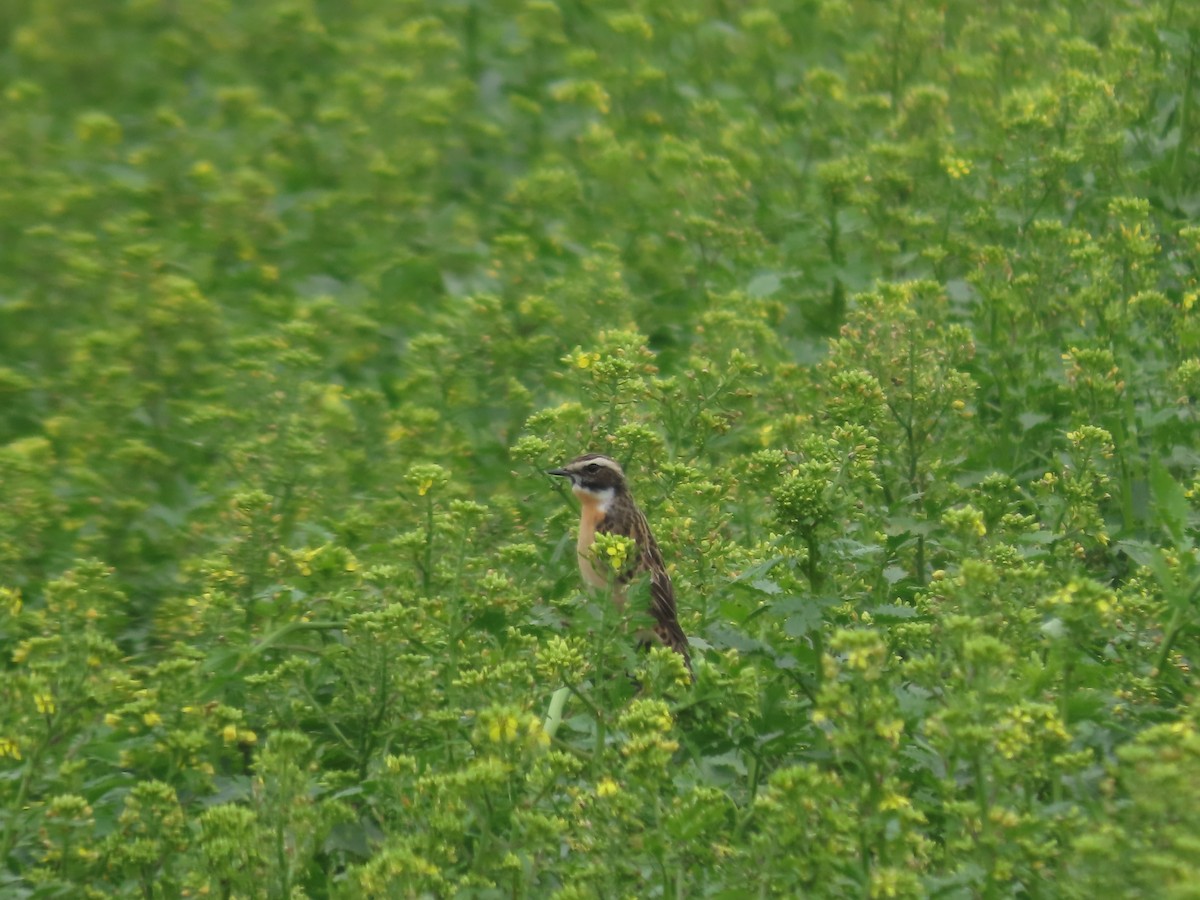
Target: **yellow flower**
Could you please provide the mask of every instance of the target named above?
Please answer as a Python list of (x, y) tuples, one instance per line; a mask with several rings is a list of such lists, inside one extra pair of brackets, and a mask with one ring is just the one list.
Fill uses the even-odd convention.
[(1013, 810), (1003, 807), (993, 807), (989, 812), (988, 818), (992, 822), (1006, 828), (1013, 828), (1019, 825), (1021, 821), (1019, 815)]
[(500, 716), (493, 720), (489, 726), (488, 733), (489, 738), (493, 743), (510, 742), (516, 738), (520, 723), (515, 715), (508, 714)]
[(20, 749), (16, 742), (8, 738), (0, 738), (0, 757), (9, 757), (19, 761), (22, 758)]
[(143, 714), (142, 718), (145, 725), (151, 728), (161, 725), (163, 721), (161, 717), (157, 712), (150, 711)]
[(551, 742), (550, 736), (545, 730), (541, 721), (535, 717), (531, 716), (526, 719), (526, 725), (527, 739), (530, 746), (544, 748), (549, 746)]
[(943, 160), (943, 166), (946, 172), (952, 179), (957, 180), (963, 178), (971, 172), (971, 165), (969, 161), (959, 158), (951, 157)]
[(886, 720), (877, 721), (875, 727), (876, 733), (894, 746), (897, 746), (904, 730), (904, 724), (902, 720), (898, 719), (890, 719)]
[(422, 497), (427, 495), (430, 490), (436, 486), (441, 487), (449, 481), (449, 472), (441, 466), (434, 464), (422, 464), (413, 466), (408, 472), (405, 477), (406, 482), (417, 487), (418, 493)]
[(0, 604), (6, 605), (10, 616), (17, 616), (21, 612), (22, 606), (21, 594), (19, 589), (4, 588), (0, 587)]
[(49, 715), (54, 713), (56, 709), (56, 705), (52, 694), (42, 692), (35, 694), (34, 699), (38, 712), (44, 714)]
[(601, 358), (599, 352), (588, 352), (581, 350), (577, 350), (573, 357), (574, 365), (580, 369), (588, 369)]
[(871, 660), (871, 648), (858, 647), (850, 650), (847, 659), (848, 666), (852, 669), (860, 671), (864, 671), (870, 666)]
[(225, 743), (229, 744), (236, 743), (238, 736), (238, 731), (236, 726), (232, 724), (227, 724), (222, 730), (222, 737)]
[(634, 548), (634, 542), (629, 538), (622, 535), (612, 534), (598, 534), (593, 544), (592, 551), (596, 556), (607, 559), (608, 563), (614, 571), (622, 571), (631, 557)]
[(892, 811), (910, 808), (911, 802), (908, 797), (898, 794), (892, 793), (883, 797), (880, 802), (879, 807), (881, 811)]
[(624, 563), (624, 555), (623, 548), (615, 546), (609, 546), (606, 551), (609, 557), (610, 564), (615, 571), (619, 571), (622, 567)]
[(619, 793), (619, 785), (612, 779), (608, 777), (603, 777), (597, 785), (596, 790), (597, 797), (608, 797)]
[(385, 765), (389, 773), (394, 774), (400, 774), (417, 771), (417, 761), (415, 757), (407, 755), (392, 755), (390, 754), (385, 757)]

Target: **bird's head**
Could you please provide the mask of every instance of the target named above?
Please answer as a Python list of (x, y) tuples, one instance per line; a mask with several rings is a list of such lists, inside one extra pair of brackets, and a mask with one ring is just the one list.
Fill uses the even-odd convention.
[(621, 466), (612, 458), (599, 454), (583, 454), (560, 468), (548, 470), (547, 474), (568, 478), (571, 482), (574, 493), (582, 499), (603, 503), (612, 499), (615, 494), (626, 489), (625, 477)]

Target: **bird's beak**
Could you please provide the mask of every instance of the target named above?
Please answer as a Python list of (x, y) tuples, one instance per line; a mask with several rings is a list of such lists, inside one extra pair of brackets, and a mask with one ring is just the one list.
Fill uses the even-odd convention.
[(547, 470), (546, 474), (554, 476), (566, 477), (570, 477), (570, 473), (566, 470), (561, 468), (557, 468), (555, 469)]

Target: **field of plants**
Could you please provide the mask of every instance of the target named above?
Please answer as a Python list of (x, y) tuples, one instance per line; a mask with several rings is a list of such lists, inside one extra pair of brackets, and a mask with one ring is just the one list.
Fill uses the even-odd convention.
[[(1200, 867), (1200, 4), (1165, 0), (494, 0), (10, 0), (0, 5), (0, 896), (26, 898), (1199, 897)], [(670, 566), (698, 680), (667, 649), (637, 650), (647, 588), (623, 610), (583, 588), (575, 561), (576, 500), (544, 471), (590, 449), (622, 461)]]

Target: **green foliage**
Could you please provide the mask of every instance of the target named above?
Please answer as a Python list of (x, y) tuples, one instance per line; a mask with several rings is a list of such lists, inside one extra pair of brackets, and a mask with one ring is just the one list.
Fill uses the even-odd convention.
[[(1198, 876), (1196, 659), (1200, 646), (1200, 202), (1200, 13), (1190, 3), (903, 2), (420, 2), (16, 0), (0, 7), (0, 894), (17, 897), (705, 896), (1193, 896)], [(570, 493), (542, 472), (587, 449), (623, 462), (670, 568), (697, 678), (666, 648), (641, 649), (648, 586), (632, 583), (624, 607), (579, 584)], [(601, 570), (621, 570), (628, 542), (607, 537), (594, 548)]]

